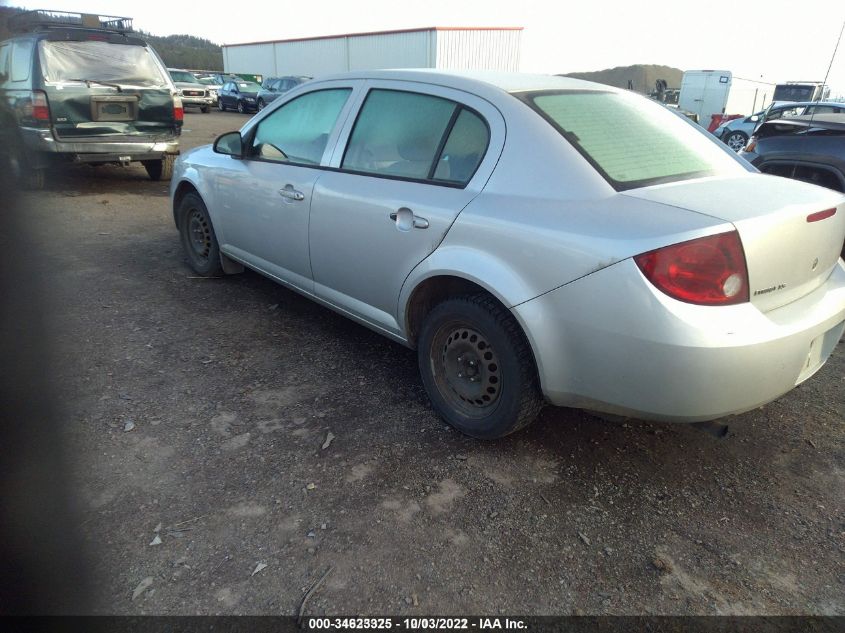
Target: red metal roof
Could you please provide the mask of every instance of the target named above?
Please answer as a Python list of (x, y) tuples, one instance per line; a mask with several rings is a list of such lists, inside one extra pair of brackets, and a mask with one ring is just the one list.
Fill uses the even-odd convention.
[(524, 27), (439, 27), (435, 26), (433, 27), (424, 27), (404, 29), (380, 31), (340, 34), (275, 40), (271, 40), (229, 44), (224, 44), (223, 47), (229, 47), (281, 43), (331, 39), (349, 37), (383, 35), (431, 31), (521, 31)]

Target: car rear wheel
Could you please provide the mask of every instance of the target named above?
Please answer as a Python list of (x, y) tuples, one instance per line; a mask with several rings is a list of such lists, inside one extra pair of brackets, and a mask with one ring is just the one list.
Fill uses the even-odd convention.
[(167, 180), (171, 178), (173, 166), (175, 161), (175, 155), (168, 154), (159, 160), (150, 160), (142, 161), (150, 179), (154, 181)]
[(744, 148), (748, 141), (748, 137), (744, 132), (738, 131), (734, 131), (732, 132), (728, 132), (724, 138), (724, 142), (734, 151), (738, 152)]
[(245, 109), (244, 104), (242, 101), (238, 101), (237, 106), (237, 111), (242, 114), (245, 113)]
[(488, 294), (480, 294), (449, 299), (435, 307), (425, 319), (418, 341), (418, 362), (423, 384), (436, 411), (450, 424), (465, 434), (482, 439), (496, 439), (517, 431), (534, 420), (544, 405), (531, 349), (513, 314)]
[(198, 275), (206, 277), (221, 276), (223, 272), (220, 257), (219, 247), (207, 208), (198, 194), (194, 193), (188, 193), (182, 199), (178, 208), (179, 228), (182, 245), (191, 267)]

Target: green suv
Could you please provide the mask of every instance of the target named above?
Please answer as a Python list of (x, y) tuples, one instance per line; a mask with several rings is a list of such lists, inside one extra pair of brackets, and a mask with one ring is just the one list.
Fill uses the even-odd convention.
[(182, 103), (161, 59), (145, 41), (132, 34), (131, 19), (52, 11), (30, 11), (13, 16), (8, 23), (15, 36), (0, 43), (0, 96), (15, 114), (24, 150), (18, 161), (32, 187), (43, 186), (45, 170), (59, 162), (126, 164), (140, 160), (152, 180), (169, 179), (175, 158), (179, 153), (179, 137), (184, 116)]

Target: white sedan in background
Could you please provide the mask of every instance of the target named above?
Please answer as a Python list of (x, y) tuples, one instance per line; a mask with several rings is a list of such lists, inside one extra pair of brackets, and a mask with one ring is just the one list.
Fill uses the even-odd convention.
[(438, 414), (461, 431), (480, 438), (499, 438), (530, 423), (545, 403), (657, 420), (697, 422), (755, 409), (792, 389), (820, 369), (845, 330), (845, 265), (838, 258), (845, 231), (845, 196), (827, 189), (759, 173), (702, 130), (647, 99), (601, 85), (561, 77), (412, 70), (357, 72), (314, 80), (282, 96), (235, 132), (223, 135), (213, 144), (181, 155), (170, 186), (174, 216), (190, 265), (200, 275), (221, 275), (249, 267), (417, 351), (422, 381)]

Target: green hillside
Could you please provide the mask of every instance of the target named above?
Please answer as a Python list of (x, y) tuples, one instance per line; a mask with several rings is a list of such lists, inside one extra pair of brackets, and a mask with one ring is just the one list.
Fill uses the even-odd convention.
[(682, 70), (668, 66), (658, 65), (638, 65), (617, 67), (600, 71), (567, 73), (564, 76), (596, 82), (620, 88), (627, 89), (630, 81), (634, 90), (643, 93), (648, 93), (654, 89), (656, 79), (662, 79), (666, 81), (669, 89), (679, 89), (683, 74)]
[[(160, 55), (168, 67), (210, 70), (223, 70), (223, 60), (221, 47), (211, 41), (189, 35), (178, 35), (156, 36), (139, 30), (138, 34), (148, 41)], [(25, 10), (14, 7), (0, 7), (0, 40), (6, 39), (12, 35), (6, 24), (8, 17)]]

